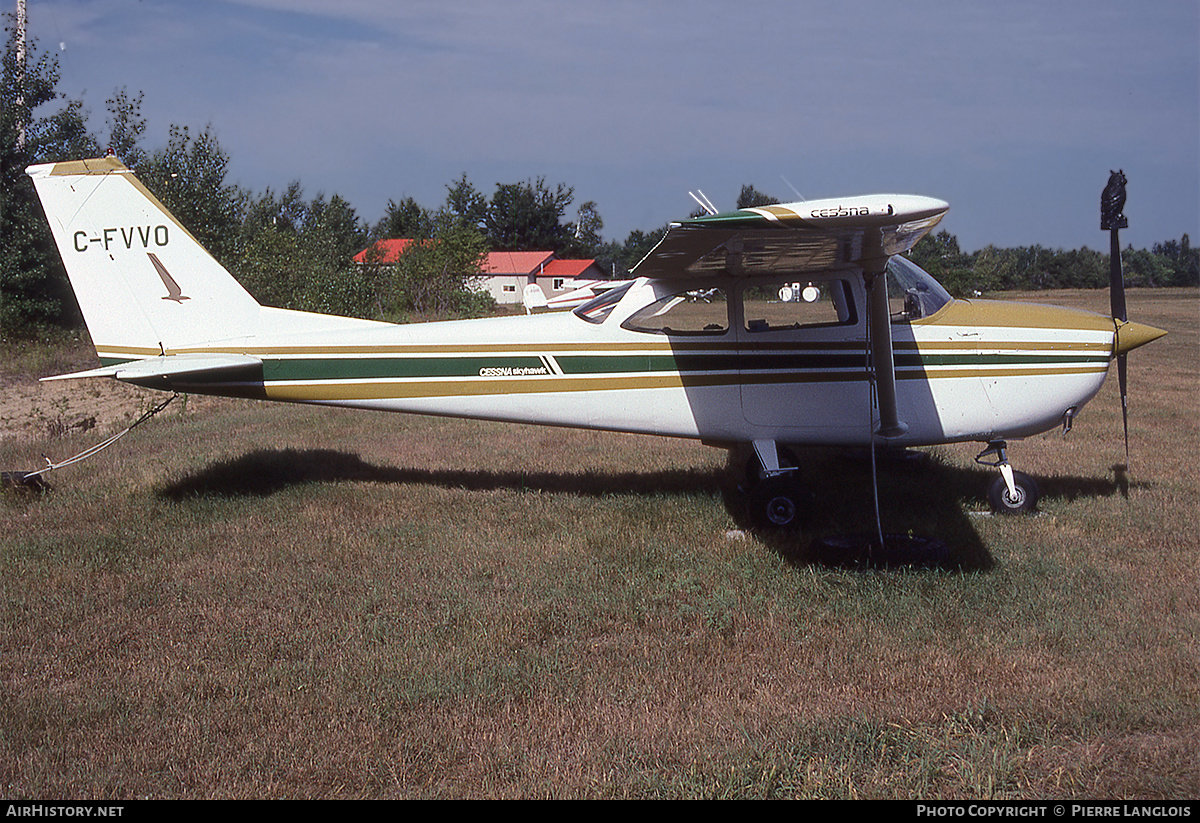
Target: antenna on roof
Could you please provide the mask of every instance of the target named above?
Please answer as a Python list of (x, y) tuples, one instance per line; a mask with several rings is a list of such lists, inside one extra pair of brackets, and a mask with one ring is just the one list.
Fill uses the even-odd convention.
[(805, 201), (806, 199), (785, 176), (781, 175), (781, 178), (785, 183), (794, 193), (798, 197), (800, 201)]
[(719, 212), (702, 191), (698, 190), (694, 193), (689, 191), (689, 195), (700, 205), (700, 207), (710, 215), (715, 215)]

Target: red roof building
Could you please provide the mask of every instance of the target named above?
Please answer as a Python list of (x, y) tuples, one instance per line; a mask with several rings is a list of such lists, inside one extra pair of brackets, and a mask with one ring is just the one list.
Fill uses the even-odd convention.
[(354, 263), (363, 264), (371, 263), (378, 264), (394, 264), (398, 259), (401, 253), (416, 241), (409, 239), (387, 239), (379, 241), (355, 255), (353, 259)]
[(482, 285), (498, 303), (522, 303), (525, 286), (531, 283), (538, 284), (548, 299), (578, 289), (579, 281), (605, 279), (605, 272), (592, 260), (560, 260), (551, 252), (490, 252), (484, 268), (485, 280)]
[[(483, 276), (479, 284), (480, 289), (486, 291), (499, 303), (521, 303), (525, 287), (530, 283), (537, 283), (548, 298), (574, 290), (579, 281), (605, 279), (606, 273), (592, 260), (561, 260), (551, 251), (511, 252), (489, 252), (482, 268)], [(354, 262), (361, 264), (394, 264), (402, 253), (416, 241), (409, 239), (390, 239), (379, 241), (355, 255)]]

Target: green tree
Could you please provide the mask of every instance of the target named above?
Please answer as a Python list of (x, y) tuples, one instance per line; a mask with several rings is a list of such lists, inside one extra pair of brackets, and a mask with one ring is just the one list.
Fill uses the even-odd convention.
[(457, 181), (447, 187), (448, 192), (445, 204), (445, 211), (457, 220), (480, 230), (485, 230), (489, 208), (487, 198), (479, 192), (463, 173)]
[(1121, 253), (1123, 274), (1127, 287), (1162, 287), (1170, 284), (1172, 273), (1167, 260), (1163, 256), (1144, 249), (1136, 250), (1129, 246)]
[(0, 329), (5, 335), (30, 333), (44, 326), (78, 322), (79, 314), (44, 215), (25, 169), (33, 163), (66, 160), (76, 153), (93, 153), (94, 143), (87, 134), (82, 104), (72, 101), (48, 118), (34, 118), (33, 111), (60, 97), (55, 90), (59, 77), (58, 59), (40, 50), (35, 40), (27, 40), (21, 61), (17, 28), (10, 13), (3, 56), (0, 109)]
[(373, 228), (370, 234), (372, 240), (391, 239), (429, 239), (433, 232), (433, 215), (409, 196), (397, 203), (389, 200), (383, 217)]
[(910, 252), (911, 259), (937, 280), (953, 295), (964, 296), (978, 290), (975, 285), (969, 257), (960, 250), (957, 238), (948, 232), (943, 230), (935, 234), (928, 234), (919, 241)]
[(30, 136), (38, 162), (52, 162), (97, 157), (101, 152), (95, 138), (88, 130), (86, 113), (83, 109), (82, 101), (67, 101), (57, 112), (33, 123), (30, 130)]
[(632, 230), (623, 244), (612, 242), (606, 243), (599, 247), (594, 256), (597, 263), (615, 279), (627, 279), (632, 269), (661, 241), (669, 227), (665, 225), (650, 232), (639, 230)]
[(264, 305), (296, 309), (300, 308), (308, 272), (301, 245), (298, 227), (303, 221), (302, 191), (298, 182), (294, 182), (279, 196), (269, 188), (257, 198), (246, 197), (242, 206), (242, 220), (237, 248), (238, 256), (233, 269), (239, 281)]
[(1179, 241), (1172, 240), (1154, 244), (1151, 250), (1162, 257), (1169, 271), (1168, 278), (1168, 286), (1193, 286), (1200, 285), (1200, 249), (1191, 248), (1189, 235), (1185, 233)]
[[(550, 188), (544, 178), (519, 183), (498, 184), (490, 200), (482, 195), (464, 174), (447, 188), (448, 194), (444, 207), (445, 212), (456, 220), (482, 231), (491, 249), (501, 251), (551, 251), (566, 257), (594, 257), (603, 243), (600, 233), (604, 225), (597, 204), (591, 200), (579, 206), (575, 222), (564, 221), (564, 217), (574, 198), (574, 189), (562, 183)], [(415, 204), (410, 204), (395, 221), (405, 226), (423, 226), (428, 214), (418, 212)], [(386, 236), (415, 238), (422, 236), (409, 231), (403, 234), (391, 232)]]
[(114, 90), (113, 96), (105, 101), (109, 114), (107, 122), (109, 129), (108, 151), (120, 159), (127, 167), (137, 170), (145, 159), (146, 155), (138, 144), (147, 124), (141, 114), (141, 108), (143, 93), (139, 92), (135, 98), (130, 98), (124, 87)]
[(1003, 270), (1005, 263), (1006, 252), (991, 244), (972, 255), (972, 280), (970, 288), (960, 296), (973, 297), (976, 291), (981, 294), (988, 292), (999, 290), (1003, 277)]
[(288, 227), (273, 223), (266, 223), (253, 230), (246, 230), (236, 267), (237, 279), (261, 304), (283, 308), (298, 309), (302, 306), (307, 278), (298, 235)]
[(447, 209), (442, 209), (434, 217), (433, 238), (412, 245), (401, 254), (394, 268), (386, 302), (388, 318), (403, 319), (411, 312), (428, 317), (475, 316), (488, 312), (494, 305), (492, 298), (477, 288), (488, 249), (486, 238), (477, 228)]
[(563, 215), (573, 199), (573, 189), (560, 183), (552, 190), (546, 186), (544, 178), (539, 178), (534, 182), (511, 184), (498, 184), (489, 205), (485, 220), (488, 241), (493, 249), (507, 251), (525, 251), (542, 250), (562, 252), (569, 248), (572, 240), (572, 228), (562, 222)]
[(139, 170), (139, 178), (218, 261), (230, 268), (236, 263), (245, 196), (236, 186), (226, 183), (229, 159), (220, 146), (211, 128), (207, 127), (194, 137), (187, 126), (171, 125), (167, 146), (149, 156)]
[(368, 317), (377, 315), (377, 295), (368, 275), (353, 264), (352, 256), (365, 242), (366, 230), (349, 204), (337, 195), (327, 200), (323, 194), (311, 201), (305, 201), (302, 188), (297, 180), (278, 196), (269, 189), (257, 199), (246, 201), (236, 271), (239, 280), (261, 302), (267, 305), (349, 316)]
[(569, 226), (571, 233), (570, 244), (559, 252), (567, 257), (579, 259), (594, 258), (603, 243), (601, 234), (603, 227), (603, 220), (599, 213), (597, 205), (594, 201), (587, 201), (579, 207), (575, 223)]
[(378, 316), (376, 290), (366, 273), (355, 265), (352, 258), (367, 242), (367, 229), (348, 202), (336, 194), (327, 200), (321, 194), (310, 202), (301, 234), (303, 251), (313, 269), (305, 307), (309, 310), (346, 316), (369, 317)]
[(744, 209), (779, 204), (780, 200), (759, 191), (752, 185), (747, 184), (742, 186), (736, 205), (737, 209)]
[(1107, 256), (1097, 251), (1084, 247), (1078, 250), (1070, 252), (1068, 256), (1068, 262), (1070, 273), (1068, 280), (1071, 288), (1101, 288), (1107, 285), (1108, 279), (1108, 273)]
[(308, 251), (321, 265), (331, 268), (344, 266), (368, 241), (368, 230), (349, 203), (339, 195), (334, 195), (327, 200), (323, 194), (319, 194), (309, 205), (303, 231)]

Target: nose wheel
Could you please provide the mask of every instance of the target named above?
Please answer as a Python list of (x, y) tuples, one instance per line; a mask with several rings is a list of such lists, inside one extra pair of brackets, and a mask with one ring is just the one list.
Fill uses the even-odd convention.
[(754, 451), (747, 464), (747, 503), (752, 521), (757, 527), (770, 531), (793, 531), (799, 528), (808, 502), (800, 482), (795, 457), (789, 450), (772, 441), (759, 440), (753, 443)]
[(790, 531), (798, 529), (802, 519), (804, 503), (802, 488), (796, 479), (789, 475), (780, 475), (763, 479), (750, 490), (748, 497), (748, 503), (753, 521), (758, 527), (770, 530)]
[(1035, 511), (1039, 496), (1039, 491), (1033, 478), (1026, 474), (1013, 469), (1007, 458), (1007, 443), (1003, 441), (994, 441), (974, 459), (979, 463), (997, 468), (1001, 474), (991, 485), (988, 492), (988, 499), (993, 511), (1002, 514), (1023, 514)]

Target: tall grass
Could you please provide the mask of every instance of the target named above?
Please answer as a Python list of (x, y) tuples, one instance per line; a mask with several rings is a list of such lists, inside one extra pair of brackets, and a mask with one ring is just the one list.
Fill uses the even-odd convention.
[[(1056, 432), (1012, 446), (1011, 458), (1043, 485), (1041, 512), (1030, 519), (990, 517), (982, 497), (992, 473), (973, 464), (973, 446), (935, 449), (927, 461), (882, 466), (885, 529), (938, 534), (954, 560), (935, 568), (844, 568), (815, 556), (802, 539), (763, 540), (746, 530), (726, 455), (689, 442), (231, 401), (171, 408), (100, 457), (51, 476), (52, 492), (0, 495), (0, 792), (11, 797), (399, 797), (1188, 798), (1200, 794), (1200, 595), (1195, 527), (1197, 292), (1132, 292), (1130, 315), (1170, 330), (1171, 336), (1131, 355), (1133, 455), (1126, 471), (1115, 385), (1107, 386), (1065, 438)], [(815, 451), (801, 458), (821, 501), (809, 531), (862, 529), (871, 516), (864, 460)], [(74, 433), (62, 439), (0, 444), (4, 467), (76, 452), (96, 438)], [(1054, 294), (1056, 300), (1104, 307), (1099, 292)]]

